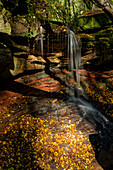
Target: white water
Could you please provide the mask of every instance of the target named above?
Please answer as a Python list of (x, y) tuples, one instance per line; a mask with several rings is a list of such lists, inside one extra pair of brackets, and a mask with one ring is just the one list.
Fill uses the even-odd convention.
[(109, 139), (109, 142), (112, 142), (113, 140), (113, 123), (111, 122), (100, 112), (89, 103), (86, 101), (80, 98), (72, 97), (71, 97), (66, 101), (69, 102), (73, 102), (75, 104), (79, 111), (81, 116), (81, 118), (78, 123), (79, 123), (84, 120), (88, 121), (99, 133), (100, 135), (100, 139), (103, 145), (106, 145), (108, 141), (104, 141)]
[(36, 42), (36, 47), (39, 48), (40, 46), (40, 49), (42, 57), (43, 57), (43, 28), (44, 27), (40, 26), (39, 34), (37, 35)]
[[(110, 130), (113, 129), (113, 125), (110, 121), (106, 119), (106, 117), (89, 103), (86, 101), (82, 99), (78, 96), (78, 98), (74, 97), (69, 97), (68, 102), (72, 102), (75, 103), (76, 106), (80, 112), (81, 116), (81, 119), (78, 121), (80, 122), (85, 119), (86, 120), (93, 126), (94, 126), (95, 130), (97, 127), (100, 134), (100, 139), (102, 139), (104, 143), (105, 141), (105, 137), (108, 141), (109, 136), (110, 137), (109, 141), (113, 141), (113, 132)], [(69, 62), (69, 66), (74, 77), (74, 69), (76, 69), (76, 74), (77, 88), (81, 93), (82, 91), (82, 95), (84, 95), (84, 91), (83, 90), (80, 86), (80, 75), (79, 70), (81, 66), (81, 46), (79, 46), (79, 40), (76, 39), (75, 35), (71, 30), (70, 33), (68, 36), (68, 46), (67, 51), (68, 49)], [(40, 27), (40, 35), (39, 37), (40, 39), (41, 51), (43, 57), (43, 36), (42, 27)], [(59, 38), (62, 43), (61, 37), (59, 37)], [(53, 44), (52, 45), (53, 47)]]
[(40, 26), (40, 30), (41, 40), (41, 52), (43, 58), (43, 28), (44, 27)]
[[(78, 41), (73, 31), (70, 30), (68, 36), (68, 42), (67, 53), (69, 60), (68, 68), (70, 72), (70, 70), (71, 70), (73, 77), (74, 80), (75, 78), (77, 83), (76, 87), (77, 95), (79, 96), (80, 94), (84, 96), (86, 98), (88, 97), (85, 94), (83, 89), (81, 88), (80, 83), (80, 71), (79, 71), (81, 67), (81, 44), (79, 39)], [(72, 92), (74, 97), (75, 92), (75, 88), (74, 90), (73, 87), (70, 87), (70, 88)], [(76, 71), (76, 76), (75, 73), (75, 69)]]
[[(70, 64), (69, 66), (71, 70), (72, 74), (73, 72), (73, 78), (74, 76), (74, 69), (76, 69), (76, 73), (77, 89), (77, 93), (80, 94), (86, 98), (84, 91), (80, 86), (80, 75), (79, 70), (81, 66), (81, 46), (79, 46), (79, 41), (81, 40), (77, 40), (77, 39), (73, 31), (70, 31), (70, 34), (68, 36), (68, 47), (69, 63)], [(95, 124), (95, 122), (99, 124), (102, 124), (104, 127), (105, 125), (108, 121), (104, 116), (89, 103), (86, 101), (80, 98), (80, 95), (76, 96), (78, 97), (70, 97), (68, 101), (70, 102), (74, 102), (82, 114), (82, 119), (90, 119), (91, 122), (93, 119), (93, 124)]]
[[(105, 142), (105, 138), (112, 142), (113, 140), (113, 123), (108, 120), (105, 116), (84, 99), (80, 98), (80, 95), (79, 95), (76, 97), (75, 98), (73, 94), (73, 96), (69, 97), (68, 102), (74, 102), (79, 111), (81, 115), (81, 120), (80, 118), (79, 123), (83, 120), (87, 120), (96, 130), (97, 128), (100, 135), (100, 140), (102, 141), (103, 145), (108, 142)], [(73, 74), (73, 78), (74, 76), (74, 69), (76, 69), (76, 74), (77, 88), (78, 94), (82, 93), (82, 97), (83, 96), (86, 98), (84, 95), (85, 95), (84, 91), (80, 86), (80, 74), (79, 70), (81, 66), (81, 48), (79, 45), (79, 40), (77, 40), (75, 35), (71, 30), (70, 33), (68, 36), (68, 46), (67, 51), (69, 58), (69, 68)]]
[(86, 101), (80, 98), (72, 97), (70, 97), (68, 101), (70, 102), (74, 102), (79, 110), (80, 110), (82, 114), (82, 118), (88, 119), (86, 118), (92, 119), (98, 123), (102, 123), (104, 125), (108, 123), (108, 120), (95, 108), (89, 103)]
[(76, 74), (77, 88), (80, 88), (80, 75), (79, 71), (81, 64), (81, 46), (79, 46), (79, 41), (81, 40), (77, 40), (77, 39), (73, 31), (70, 31), (70, 34), (68, 36), (68, 52), (69, 60), (70, 66), (69, 64), (69, 69), (71, 69), (72, 74), (73, 72), (73, 77), (75, 77), (74, 73), (74, 69), (76, 69)]

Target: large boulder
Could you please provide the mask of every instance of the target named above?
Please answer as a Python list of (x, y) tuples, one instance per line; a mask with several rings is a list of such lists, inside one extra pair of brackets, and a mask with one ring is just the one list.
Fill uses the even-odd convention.
[(44, 69), (45, 67), (44, 63), (46, 63), (46, 61), (40, 56), (37, 57), (33, 55), (29, 55), (27, 60), (26, 63), (26, 70), (33, 70)]
[(24, 73), (24, 71), (29, 71), (38, 70), (42, 69), (41, 70), (45, 68), (45, 64), (44, 66), (45, 61), (42, 57), (38, 56), (40, 57), (37, 57), (33, 55), (28, 55), (28, 58), (27, 59), (21, 58), (15, 56), (13, 57), (14, 65), (14, 69), (10, 69), (11, 74), (14, 76), (15, 76), (21, 73)]

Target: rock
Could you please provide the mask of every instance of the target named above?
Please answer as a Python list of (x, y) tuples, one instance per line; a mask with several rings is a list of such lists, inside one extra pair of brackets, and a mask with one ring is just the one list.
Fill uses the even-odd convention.
[(46, 61), (40, 56), (37, 57), (33, 55), (29, 55), (27, 60), (29, 60), (31, 62), (35, 62), (35, 61), (43, 63), (46, 63)]
[(2, 15), (0, 13), (0, 32), (6, 33), (10, 35), (11, 33), (11, 28), (9, 23), (8, 22), (4, 23), (4, 20)]
[(26, 63), (26, 70), (40, 69), (44, 69), (45, 67), (46, 66), (42, 64), (46, 62), (41, 56), (39, 56), (37, 57), (33, 55), (29, 55)]
[(38, 64), (34, 64), (29, 62), (27, 62), (26, 66), (26, 70), (33, 70), (44, 69), (45, 67), (45, 65)]
[[(14, 65), (14, 69), (10, 69), (11, 74), (14, 76), (18, 75), (18, 74), (22, 73), (27, 70), (30, 70), (43, 69), (45, 68), (45, 65), (42, 65), (42, 63), (45, 63), (45, 60), (41, 57), (36, 57), (33, 55), (29, 55), (27, 59), (28, 60), (21, 58), (19, 58), (14, 56), (13, 59)], [(38, 64), (39, 62), (40, 64)], [(21, 56), (21, 53), (20, 54)]]
[(103, 168), (107, 170), (107, 169), (111, 169), (112, 166), (113, 168), (113, 153), (105, 151), (106, 150), (102, 150), (99, 155), (99, 163)]
[(19, 57), (21, 55), (27, 55), (27, 52), (17, 52), (13, 53), (15, 55), (13, 56)]
[(52, 63), (60, 63), (60, 60), (58, 58), (52, 57), (47, 57), (48, 60)]
[(56, 53), (55, 57), (62, 57), (63, 56), (62, 52), (58, 52), (60, 53)]
[(111, 144), (110, 149), (109, 151), (113, 153), (113, 144)]
[(26, 35), (28, 34), (28, 29), (26, 25), (27, 23), (26, 19), (22, 16), (18, 16), (20, 17), (14, 17), (13, 21), (14, 20), (15, 21), (11, 22), (11, 35), (20, 35), (20, 34), (25, 36)]
[(13, 59), (10, 49), (6, 47), (1, 45), (0, 48), (0, 79), (6, 79), (11, 77), (11, 73), (10, 73), (9, 69), (13, 69), (14, 67)]
[(102, 150), (99, 155), (99, 161), (103, 163), (104, 162), (106, 162), (107, 158), (107, 154), (105, 150)]
[[(28, 29), (28, 22), (25, 16), (23, 15), (20, 16), (19, 14), (18, 16), (14, 16), (13, 18), (13, 22), (11, 22), (11, 35), (18, 36), (19, 35), (23, 36), (27, 36), (27, 38), (29, 34)], [(38, 29), (39, 25), (38, 21), (37, 23), (35, 19), (36, 18), (32, 18), (32, 19), (35, 24), (36, 25), (31, 25), (30, 30), (30, 37), (35, 37), (37, 34)], [(32, 31), (32, 35), (31, 33)]]
[(26, 59), (21, 58), (13, 57), (14, 67), (13, 71), (11, 68), (10, 71), (13, 76), (19, 75), (17, 74), (22, 73), (24, 72), (25, 60)]

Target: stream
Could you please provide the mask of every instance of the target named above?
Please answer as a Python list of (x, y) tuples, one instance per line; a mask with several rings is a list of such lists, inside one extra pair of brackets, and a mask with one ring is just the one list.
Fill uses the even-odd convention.
[[(108, 170), (113, 169), (113, 123), (108, 120), (104, 115), (94, 107), (92, 102), (89, 101), (85, 92), (81, 85), (80, 75), (81, 63), (81, 49), (80, 40), (77, 40), (74, 33), (70, 30), (68, 35), (66, 35), (64, 41), (68, 42), (65, 49), (68, 56), (68, 79), (59, 68), (62, 66), (56, 67), (59, 63), (55, 63), (55, 67), (51, 69), (53, 63), (49, 61), (49, 59), (46, 60), (44, 48), (43, 29), (41, 25), (40, 30), (40, 35), (37, 37), (35, 46), (40, 45), (40, 49), (41, 57), (47, 61), (50, 65), (45, 64), (45, 71), (36, 71), (31, 74), (23, 74), (23, 76), (12, 81), (8, 85), (2, 86), (3, 93), (0, 92), (4, 99), (4, 92), (6, 93), (6, 97), (4, 100), (9, 102), (7, 95), (8, 91), (10, 91), (9, 98), (12, 93), (12, 98), (22, 99), (20, 103), (18, 101), (14, 106), (12, 105), (13, 112), (9, 116), (4, 119), (4, 125), (6, 127), (16, 119), (25, 117), (24, 123), (26, 124), (27, 130), (25, 128), (25, 135), (24, 132), (24, 127), (19, 129), (19, 135), (17, 139), (18, 142), (19, 137), (23, 134), (25, 142), (24, 147), (31, 142), (35, 159), (33, 166), (34, 169), (47, 169), (54, 170), (58, 169), (60, 170), (67, 169), (65, 170), (71, 169), (75, 170), (82, 169), (88, 170), (92, 169), (101, 170), (103, 169)], [(31, 164), (27, 166), (28, 162), (27, 160), (23, 160), (24, 156), (23, 148), (23, 143), (20, 142), (18, 146), (14, 147), (14, 151), (17, 152), (18, 148), (20, 149), (19, 155), (21, 153), (23, 154), (21, 160), (19, 158), (14, 166), (15, 170), (18, 166), (25, 166), (32, 169), (32, 161), (30, 162)], [(54, 47), (54, 42), (48, 42), (49, 46), (48, 51), (53, 53)], [(63, 41), (62, 34), (56, 39), (60, 41), (62, 48), (63, 48), (61, 40)], [(9, 168), (14, 165), (9, 165), (4, 163), (3, 167), (11, 169)], [(9, 137), (6, 132), (4, 137), (9, 141)], [(34, 129), (33, 134), (31, 132), (32, 125)], [(5, 152), (3, 147), (1, 147), (2, 152)], [(4, 155), (2, 155), (2, 162), (4, 158)], [(13, 137), (10, 136), (12, 142)], [(33, 144), (32, 140), (36, 141)], [(74, 83), (70, 83), (71, 80)], [(32, 118), (34, 122), (32, 124)], [(28, 133), (28, 139), (26, 137)], [(3, 127), (1, 125), (1, 130)], [(19, 167), (22, 169), (24, 167)], [(18, 94), (20, 95), (18, 98)], [(30, 132), (32, 135), (31, 137)]]

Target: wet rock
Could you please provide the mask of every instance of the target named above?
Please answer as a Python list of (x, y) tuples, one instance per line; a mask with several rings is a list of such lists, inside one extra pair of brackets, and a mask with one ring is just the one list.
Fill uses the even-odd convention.
[(46, 114), (47, 113), (47, 109), (49, 109), (45, 106), (43, 106), (38, 110), (38, 114)]
[(62, 117), (63, 116), (65, 116), (69, 114), (69, 112), (66, 106), (65, 107), (58, 109), (58, 115)]

